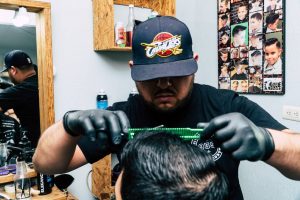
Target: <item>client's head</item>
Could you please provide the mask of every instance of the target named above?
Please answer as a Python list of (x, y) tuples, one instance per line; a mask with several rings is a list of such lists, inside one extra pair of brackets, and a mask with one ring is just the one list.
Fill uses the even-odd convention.
[(228, 192), (227, 182), (224, 174), (219, 171), (210, 154), (193, 145), (184, 141), (176, 135), (160, 132), (139, 133), (135, 138), (127, 143), (122, 153), (121, 158), (122, 172), (116, 184), (116, 194), (117, 200), (179, 200), (223, 200), (227, 198)]

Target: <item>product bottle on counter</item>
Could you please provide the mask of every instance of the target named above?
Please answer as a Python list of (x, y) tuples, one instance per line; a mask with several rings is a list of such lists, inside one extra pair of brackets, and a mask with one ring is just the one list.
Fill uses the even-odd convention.
[(37, 174), (37, 178), (38, 184), (37, 182), (38, 188), (38, 189), (40, 192), (39, 196), (40, 195), (44, 195), (48, 194), (52, 192), (52, 188), (54, 184), (54, 176), (52, 175), (47, 175), (39, 173)]
[(103, 89), (101, 89), (97, 96), (96, 100), (97, 102), (97, 108), (100, 109), (106, 109), (108, 106), (108, 100), (107, 95)]
[(132, 39), (133, 29), (135, 24), (134, 9), (134, 5), (130, 4), (129, 7), (128, 23), (126, 27), (126, 46), (131, 47), (132, 45)]
[(31, 186), (30, 179), (28, 176), (27, 171), (27, 167), (25, 161), (23, 160), (18, 161), (18, 159), (17, 158), (16, 167), (16, 175), (14, 176), (15, 194), (15, 199), (18, 200), (31, 200), (30, 190)]

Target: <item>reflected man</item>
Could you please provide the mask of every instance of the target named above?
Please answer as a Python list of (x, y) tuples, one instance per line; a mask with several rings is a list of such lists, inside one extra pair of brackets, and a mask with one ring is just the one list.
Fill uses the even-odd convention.
[(32, 143), (32, 147), (36, 147), (39, 138), (40, 132), (39, 107), (38, 80), (37, 73), (35, 69), (35, 66), (32, 61), (28, 54), (20, 50), (14, 50), (9, 52), (5, 55), (4, 62), (4, 66), (1, 72), (7, 71), (10, 79), (14, 86), (7, 88), (0, 93), (0, 105), (1, 111), (5, 112), (10, 109), (13, 109), (15, 113), (20, 120), (22, 127), (26, 129), (29, 133), (27, 136)]

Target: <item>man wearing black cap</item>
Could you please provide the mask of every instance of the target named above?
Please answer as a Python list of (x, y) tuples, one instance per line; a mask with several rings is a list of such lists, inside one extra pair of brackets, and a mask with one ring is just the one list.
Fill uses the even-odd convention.
[[(169, 127), (187, 127), (194, 128), (203, 126), (203, 122), (209, 122), (199, 140), (194, 140), (190, 143), (210, 152), (217, 164), (226, 174), (229, 180), (230, 195), (229, 199), (239, 200), (243, 198), (238, 179), (238, 169), (240, 160), (248, 160), (252, 161), (263, 160), (274, 166), (287, 176), (296, 179), (300, 179), (300, 163), (298, 162), (300, 154), (299, 135), (286, 134), (287, 128), (279, 123), (257, 104), (229, 90), (219, 90), (210, 86), (194, 83), (194, 76), (198, 68), (197, 63), (198, 55), (192, 51), (192, 40), (189, 30), (185, 24), (174, 17), (159, 16), (141, 23), (135, 27), (133, 37), (131, 69), (131, 75), (136, 84), (139, 94), (129, 98), (127, 102), (118, 102), (107, 110), (95, 110), (73, 111), (67, 112), (61, 120), (49, 128), (43, 133), (33, 158), (36, 169), (42, 173), (60, 173), (74, 169), (87, 163), (95, 162), (112, 152), (120, 153), (130, 126), (135, 128), (164, 126)], [(299, 139), (290, 139), (290, 137)]]
[(13, 109), (15, 113), (20, 120), (21, 125), (29, 132), (28, 136), (34, 148), (37, 144), (40, 133), (39, 107), (38, 86), (38, 78), (31, 58), (24, 52), (20, 50), (14, 50), (9, 52), (5, 55), (4, 62), (5, 66), (1, 72), (7, 71), (10, 79), (15, 85), (11, 87), (7, 88), (0, 93), (0, 104), (1, 110), (5, 112), (10, 109)]

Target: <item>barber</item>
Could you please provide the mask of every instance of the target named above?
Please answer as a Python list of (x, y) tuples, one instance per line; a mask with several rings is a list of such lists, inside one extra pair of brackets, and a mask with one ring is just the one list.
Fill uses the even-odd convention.
[(140, 94), (130, 98), (125, 102), (116, 103), (107, 110), (90, 110), (67, 112), (61, 120), (47, 129), (40, 140), (33, 159), (36, 169), (43, 173), (61, 173), (75, 169), (87, 163), (95, 162), (112, 152), (119, 152), (124, 142), (122, 135), (126, 134), (130, 125), (135, 128), (146, 127), (154, 127), (162, 124), (168, 127), (189, 127), (194, 128), (201, 126), (201, 122), (210, 122), (203, 134), (202, 139), (191, 141), (200, 148), (208, 144), (214, 159), (227, 175), (231, 189), (230, 194), (230, 199), (243, 199), (238, 178), (238, 169), (240, 160), (248, 160), (253, 161), (262, 160), (277, 168), (286, 176), (295, 179), (300, 179), (300, 148), (299, 135), (294, 133), (278, 122), (274, 118), (258, 105), (232, 91), (216, 89), (210, 86), (194, 83), (195, 74), (198, 68), (197, 63), (198, 55), (192, 51), (192, 38), (186, 25), (174, 17), (157, 17), (141, 23), (134, 29), (132, 53), (133, 61), (129, 61), (131, 68), (131, 75)]
[(9, 52), (5, 55), (4, 60), (5, 65), (0, 73), (7, 72), (11, 81), (15, 85), (5, 89), (0, 92), (0, 111), (8, 113), (14, 112), (17, 118), (20, 120), (21, 126), (29, 132), (28, 137), (31, 142), (33, 147), (36, 147), (40, 134), (39, 102), (38, 83), (38, 79), (34, 64), (28, 54), (23, 51), (19, 50), (14, 50)]

